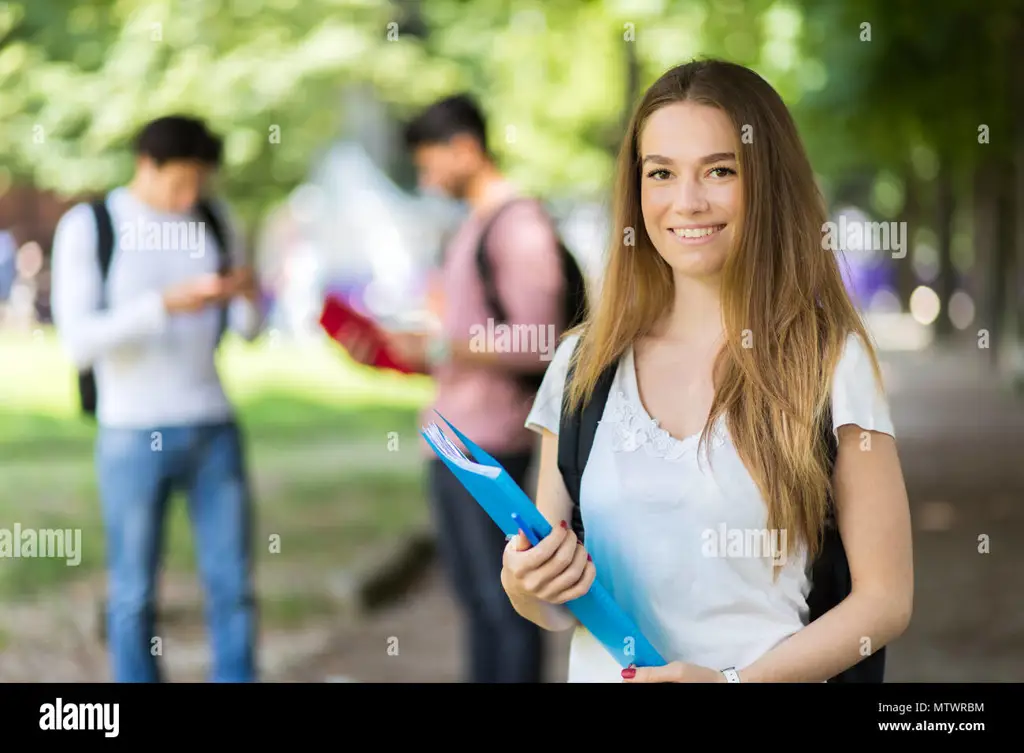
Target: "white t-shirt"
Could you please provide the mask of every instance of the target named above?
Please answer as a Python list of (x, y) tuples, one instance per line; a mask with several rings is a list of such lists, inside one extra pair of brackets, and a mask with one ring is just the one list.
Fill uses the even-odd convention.
[[(767, 534), (767, 505), (731, 443), (723, 418), (715, 425), (710, 445), (712, 469), (703, 453), (698, 464), (698, 434), (680, 441), (668, 434), (648, 415), (639, 398), (632, 347), (620, 361), (582, 480), (581, 505), (588, 551), (596, 564), (597, 577), (666, 661), (683, 661), (715, 669), (747, 666), (806, 624), (808, 616), (809, 571), (805, 555), (786, 557), (786, 540)], [(848, 424), (894, 435), (887, 400), (878, 388), (863, 342), (851, 334), (832, 380), (833, 428)], [(559, 432), (559, 414), (568, 360), (578, 338), (574, 336), (560, 343), (525, 424), (529, 429)], [(578, 627), (571, 641), (568, 682), (621, 682), (620, 666), (586, 630)], [(772, 583), (773, 556), (785, 562), (776, 583)]]
[[(97, 419), (100, 425), (133, 428), (186, 425), (224, 420), (233, 415), (214, 363), (221, 311), (213, 306), (190, 314), (167, 314), (162, 301), (162, 291), (172, 285), (218, 270), (219, 256), (213, 234), (197, 224), (198, 217), (157, 211), (139, 200), (124, 186), (111, 191), (106, 203), (113, 225), (115, 247), (106, 282), (106, 306), (101, 309), (101, 274), (98, 261), (96, 220), (88, 203), (73, 206), (58, 222), (53, 245), (51, 301), (55, 326), (75, 368), (93, 367), (98, 391)], [(261, 308), (238, 296), (229, 304), (228, 328), (250, 341), (258, 335), (263, 323)], [(230, 253), (235, 266), (246, 263), (241, 229), (223, 203), (218, 205), (219, 214), (234, 243)]]

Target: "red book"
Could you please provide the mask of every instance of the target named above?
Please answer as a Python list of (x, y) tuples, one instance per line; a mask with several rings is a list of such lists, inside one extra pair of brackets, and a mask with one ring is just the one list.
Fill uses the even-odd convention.
[(405, 374), (414, 373), (412, 369), (399, 361), (388, 351), (383, 333), (377, 324), (370, 318), (357, 311), (340, 298), (333, 296), (327, 296), (319, 321), (321, 326), (329, 336), (343, 347), (354, 337), (368, 337), (375, 344), (376, 350), (371, 365), (377, 368), (395, 370)]

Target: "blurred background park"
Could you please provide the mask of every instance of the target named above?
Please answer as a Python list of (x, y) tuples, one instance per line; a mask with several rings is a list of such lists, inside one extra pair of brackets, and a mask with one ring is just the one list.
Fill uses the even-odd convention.
[[(73, 369), (50, 328), (48, 263), (55, 224), (67, 207), (124, 183), (131, 176), (130, 138), (145, 121), (174, 111), (198, 115), (226, 139), (222, 192), (243, 220), (269, 315), (269, 331), (252, 345), (228, 338), (219, 355), (222, 374), (248, 436), (259, 511), (259, 541), (280, 535), (280, 552), (257, 547), (265, 674), (268, 680), (443, 681), (458, 678), (458, 622), (442, 582), (432, 571), (416, 412), (432, 395), (429, 379), (377, 373), (354, 364), (316, 326), (325, 293), (356, 290), (381, 318), (412, 314), (423, 299), (423, 280), (464, 209), (420, 194), (399, 134), (402, 121), (438, 97), (465, 89), (475, 94), (488, 112), (493, 146), (510, 178), (549, 201), (570, 247), (597, 281), (608, 237), (608, 187), (625, 120), (639, 95), (665, 69), (694, 57), (719, 56), (753, 67), (778, 89), (796, 116), (833, 218), (907, 223), (907, 253), (854, 248), (843, 253), (848, 282), (881, 349), (915, 518), (917, 597), (913, 627), (891, 651), (889, 679), (908, 681), (1024, 680), (1024, 463), (1024, 181), (1024, 0), (915, 2), (866, 0), (29, 0), (0, 4), (0, 527), (81, 528), (83, 552), (78, 568), (56, 560), (4, 559), (0, 569), (0, 680), (95, 680), (107, 676), (98, 616), (103, 590), (103, 539), (92, 464), (93, 425), (79, 415)], [(191, 540), (183, 505), (175, 504), (162, 585), (164, 655), (173, 679), (201, 679), (206, 658)], [(551, 677), (564, 673), (564, 642), (556, 642)]]

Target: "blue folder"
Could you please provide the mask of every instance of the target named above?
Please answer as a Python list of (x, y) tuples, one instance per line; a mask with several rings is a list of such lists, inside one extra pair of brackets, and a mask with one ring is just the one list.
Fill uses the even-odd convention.
[[(519, 528), (513, 514), (530, 527), (541, 540), (551, 532), (552, 527), (532, 501), (495, 459), (473, 443), (442, 415), (438, 413), (473, 456), (474, 462), (469, 460), (435, 423), (420, 431), (429, 445), (506, 535), (516, 534)], [(597, 579), (586, 594), (565, 604), (584, 627), (601, 643), (623, 668), (632, 664), (639, 667), (662, 666), (667, 663), (658, 653)]]

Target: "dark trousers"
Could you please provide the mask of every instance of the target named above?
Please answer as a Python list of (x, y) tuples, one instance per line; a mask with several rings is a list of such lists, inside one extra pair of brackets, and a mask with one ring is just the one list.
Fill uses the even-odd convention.
[[(429, 461), (429, 486), (441, 562), (463, 612), (467, 630), (468, 683), (542, 683), (544, 638), (542, 629), (516, 613), (501, 585), (502, 556), (506, 541), (503, 532), (466, 490), (440, 459)], [(493, 455), (516, 483), (524, 488), (532, 457), (529, 453), (512, 455)]]

